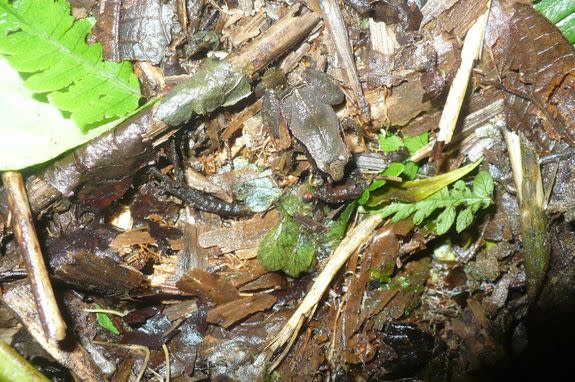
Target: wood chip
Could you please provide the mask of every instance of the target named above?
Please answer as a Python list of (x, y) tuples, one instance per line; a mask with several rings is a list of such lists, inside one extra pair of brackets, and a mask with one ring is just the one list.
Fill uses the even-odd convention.
[(206, 232), (199, 235), (199, 243), (201, 247), (206, 248), (216, 246), (220, 248), (223, 253), (228, 253), (233, 251), (257, 247), (265, 234), (279, 221), (279, 214), (275, 211), (271, 211), (263, 216), (256, 216), (249, 220), (234, 222), (230, 228), (221, 228)]
[(253, 296), (247, 297), (218, 306), (208, 312), (207, 319), (208, 323), (216, 324), (225, 328), (229, 327), (235, 323), (252, 314), (258, 312), (263, 311), (271, 307), (277, 301), (276, 297), (269, 294), (259, 294)]

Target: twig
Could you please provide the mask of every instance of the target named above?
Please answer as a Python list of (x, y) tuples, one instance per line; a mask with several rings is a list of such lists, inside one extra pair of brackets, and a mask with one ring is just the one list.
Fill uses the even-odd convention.
[(451, 85), (439, 124), (439, 131), (437, 137), (437, 141), (434, 147), (434, 153), (433, 157), (437, 160), (445, 144), (450, 142), (457, 123), (463, 101), (464, 100), (469, 80), (475, 61), (480, 58), (482, 46), (490, 8), (490, 1), (486, 10), (475, 22), (468, 31), (466, 35), (461, 53), (461, 63), (459, 68)]
[(278, 334), (268, 344), (265, 351), (262, 355), (266, 359), (271, 359), (277, 350), (283, 347), (287, 344), (282, 352), (272, 363), (269, 370), (275, 369), (286, 355), (295, 340), (300, 329), (304, 322), (312, 316), (317, 305), (339, 270), (345, 263), (354, 251), (364, 243), (382, 221), (380, 214), (376, 214), (368, 217), (348, 233), (331, 256), (325, 267), (321, 272), (298, 308)]
[(58, 308), (48, 273), (42, 254), (34, 226), (22, 175), (17, 172), (3, 172), (2, 179), (12, 217), (12, 225), (16, 240), (21, 250), (26, 266), (28, 276), (46, 338), (53, 343), (64, 340), (66, 336), (66, 325)]
[(166, 376), (165, 382), (170, 382), (170, 356), (169, 351), (166, 345), (164, 344), (162, 344), (162, 348), (165, 356), (165, 360)]
[(338, 4), (336, 0), (317, 0), (320, 6), (323, 16), (324, 22), (332, 39), (335, 49), (341, 62), (340, 65), (345, 83), (353, 91), (353, 102), (359, 109), (363, 117), (366, 121), (370, 121), (370, 115), (369, 106), (364, 96), (362, 88), (357, 74), (355, 62), (346, 27)]
[(114, 315), (119, 317), (123, 317), (127, 315), (129, 313), (123, 313), (115, 310), (105, 309), (83, 309), (84, 312), (91, 313), (100, 313)]

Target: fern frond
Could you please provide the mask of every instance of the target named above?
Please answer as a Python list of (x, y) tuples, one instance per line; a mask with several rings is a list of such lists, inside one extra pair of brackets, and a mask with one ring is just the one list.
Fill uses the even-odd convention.
[(78, 126), (84, 129), (93, 126), (103, 120), (121, 117), (137, 108), (140, 95), (139, 84), (129, 62), (115, 63), (102, 61), (102, 49), (100, 44), (87, 45), (86, 38), (92, 27), (88, 20), (73, 20), (68, 3), (64, 0), (22, 0), (16, 1), (0, 0), (0, 53), (6, 56), (11, 66), (20, 72), (32, 74), (26, 79), (26, 86), (35, 93), (48, 93), (48, 98), (52, 104), (60, 109), (71, 113), (72, 118)]

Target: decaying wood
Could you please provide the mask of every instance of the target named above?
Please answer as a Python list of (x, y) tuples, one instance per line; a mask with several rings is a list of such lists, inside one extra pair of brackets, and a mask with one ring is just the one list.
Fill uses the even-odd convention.
[(69, 369), (82, 381), (104, 381), (99, 370), (94, 364), (88, 353), (80, 344), (76, 343), (72, 344), (68, 349), (64, 349), (46, 340), (40, 317), (37, 311), (30, 285), (24, 281), (20, 281), (5, 286), (1, 299), (2, 301), (22, 323), (38, 343), (57, 361)]
[(3, 172), (2, 178), (10, 210), (13, 230), (17, 242), (26, 265), (27, 273), (46, 339), (53, 343), (64, 340), (66, 336), (66, 324), (63, 319), (56, 301), (35, 229), (22, 175), (17, 172)]
[(272, 228), (279, 220), (279, 214), (273, 211), (261, 217), (258, 215), (247, 221), (234, 222), (231, 227), (219, 228), (200, 234), (198, 239), (200, 246), (206, 248), (215, 246), (219, 247), (223, 254), (237, 250), (257, 247), (259, 243), (268, 230)]
[(177, 282), (176, 286), (181, 290), (201, 298), (205, 301), (212, 301), (220, 304), (224, 304), (239, 299), (240, 297), (232, 284), (223, 278), (208, 272), (195, 268), (188, 270)]

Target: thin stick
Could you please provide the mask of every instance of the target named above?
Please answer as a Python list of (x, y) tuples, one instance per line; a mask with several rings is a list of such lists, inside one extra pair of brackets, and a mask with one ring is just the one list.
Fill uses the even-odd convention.
[(57, 304), (35, 230), (22, 175), (17, 172), (3, 172), (2, 177), (12, 217), (12, 225), (16, 240), (21, 250), (26, 266), (28, 276), (46, 338), (52, 342), (62, 341), (66, 335), (66, 325), (62, 317)]
[(489, 2), (487, 11), (482, 14), (475, 22), (468, 31), (465, 38), (463, 48), (461, 52), (461, 63), (459, 68), (451, 85), (439, 124), (439, 131), (437, 137), (437, 141), (434, 148), (434, 159), (439, 159), (439, 155), (444, 145), (450, 142), (457, 123), (463, 101), (464, 100), (470, 77), (475, 61), (480, 58), (482, 45), (490, 8)]
[(267, 346), (263, 356), (267, 359), (272, 358), (275, 352), (286, 344), (288, 344), (281, 354), (270, 366), (270, 371), (277, 367), (289, 350), (305, 320), (310, 318), (322, 297), (337, 273), (356, 249), (364, 243), (383, 220), (379, 213), (368, 217), (348, 233), (331, 256), (328, 262), (315, 281), (309, 292), (306, 295), (301, 304), (281, 330)]
[(114, 310), (106, 309), (83, 309), (84, 312), (91, 313), (100, 313), (114, 315), (119, 317), (123, 317), (127, 315), (128, 314), (127, 312), (125, 313)]
[(166, 345), (164, 344), (162, 344), (162, 348), (164, 353), (165, 359), (166, 377), (165, 382), (170, 382), (170, 356), (169, 351)]

